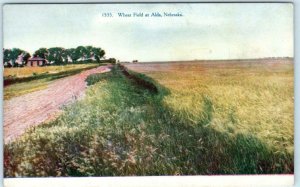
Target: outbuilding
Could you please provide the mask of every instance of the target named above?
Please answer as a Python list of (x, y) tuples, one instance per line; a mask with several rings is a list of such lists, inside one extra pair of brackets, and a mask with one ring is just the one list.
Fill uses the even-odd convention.
[(27, 66), (42, 66), (46, 65), (46, 60), (44, 58), (38, 57), (31, 57), (33, 58), (29, 58), (27, 61)]

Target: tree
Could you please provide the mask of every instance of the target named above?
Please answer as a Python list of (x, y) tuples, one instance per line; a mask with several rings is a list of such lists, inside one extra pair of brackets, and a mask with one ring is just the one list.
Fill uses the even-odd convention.
[(69, 59), (68, 51), (66, 49), (62, 48), (62, 52), (61, 53), (62, 59), (64, 63), (68, 63), (68, 57)]
[(41, 48), (36, 51), (35, 52), (33, 56), (38, 56), (42, 58), (47, 59), (47, 58), (49, 54), (49, 52), (47, 48)]
[(109, 60), (108, 61), (113, 64), (116, 64), (117, 60), (114, 58), (109, 58)]
[[(95, 47), (91, 46), (79, 46), (76, 48), (72, 48), (66, 49), (59, 47), (53, 47), (48, 49), (46, 48), (40, 48), (33, 53), (33, 56), (38, 56), (47, 60), (48, 62), (58, 64), (66, 63), (71, 59), (73, 64), (79, 60), (87, 60), (89, 59), (98, 61), (96, 62), (100, 62), (100, 60), (104, 58), (105, 52), (105, 51), (100, 48)], [(14, 48), (12, 49), (3, 49), (3, 57), (4, 65), (7, 66), (13, 66), (22, 65), (32, 56), (27, 52), (18, 48)]]
[(18, 48), (13, 48), (10, 53), (10, 57), (11, 61), (12, 64), (11, 64), (14, 68), (17, 64), (16, 63), (16, 61), (18, 58), (24, 51)]
[(63, 57), (64, 49), (60, 47), (52, 47), (54, 48), (50, 48), (48, 49), (49, 55), (47, 56), (47, 60), (50, 62), (52, 62), (56, 64), (60, 64), (63, 63)]
[(86, 60), (87, 58), (88, 53), (87, 49), (83, 46), (78, 46), (76, 49), (76, 51), (80, 57), (78, 57), (82, 59), (80, 60)]
[(4, 65), (7, 66), (11, 66), (15, 67), (19, 65), (23, 65), (28, 59), (29, 57), (30, 59), (30, 54), (27, 52), (21, 49), (17, 48), (12, 48), (14, 49), (3, 49), (3, 57)]
[(97, 62), (100, 62), (100, 59), (104, 57), (105, 53), (105, 51), (100, 48), (93, 47), (93, 49), (92, 49), (94, 57)]
[(26, 61), (32, 56), (27, 52), (25, 51), (23, 54), (23, 59), (22, 63), (24, 64), (28, 62)]
[(5, 66), (6, 66), (10, 64), (11, 65), (10, 63), (11, 59), (11, 49), (3, 49), (3, 61)]
[(94, 50), (93, 52), (94, 47), (92, 46), (86, 46), (85, 49), (86, 55), (86, 59), (90, 59), (94, 58)]
[(69, 48), (71, 49), (66, 49), (66, 51), (69, 57), (71, 58), (73, 64), (74, 63), (80, 58), (80, 56), (78, 52), (75, 48)]
[(99, 58), (101, 58), (99, 59), (104, 58), (105, 53), (106, 55), (105, 51), (100, 48), (98, 49), (100, 49), (100, 53)]

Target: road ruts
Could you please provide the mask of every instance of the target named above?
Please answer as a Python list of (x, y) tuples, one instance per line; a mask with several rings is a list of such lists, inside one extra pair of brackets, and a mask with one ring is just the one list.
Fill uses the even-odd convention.
[(4, 143), (6, 144), (12, 141), (24, 133), (27, 128), (41, 124), (41, 123), (55, 118), (55, 117), (59, 112), (61, 107), (72, 102), (83, 95), (85, 90), (87, 86), (85, 81), (88, 76), (92, 74), (98, 73), (102, 73), (110, 71), (111, 65), (105, 65), (107, 66), (102, 66), (92, 69), (84, 71), (78, 74), (57, 80), (49, 85), (46, 89), (30, 93), (7, 100), (4, 101), (4, 119), (3, 123), (4, 129)]

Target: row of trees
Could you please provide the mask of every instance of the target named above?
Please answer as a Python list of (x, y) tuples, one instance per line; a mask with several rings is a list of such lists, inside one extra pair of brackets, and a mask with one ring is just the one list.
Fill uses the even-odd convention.
[(14, 66), (12, 67), (19, 66), (17, 65), (24, 63), (22, 62), (27, 62), (27, 61), (31, 56), (28, 52), (18, 48), (14, 48), (12, 49), (3, 49), (3, 56), (4, 66)]
[[(91, 60), (95, 61), (100, 62), (101, 59), (104, 59), (105, 51), (100, 48), (95, 47), (91, 46), (79, 46), (76, 48), (71, 48), (67, 49), (60, 47), (45, 48), (41, 48), (34, 52), (33, 56), (36, 57), (40, 57), (46, 59), (46, 61), (50, 64), (54, 64), (75, 63), (81, 61)], [(11, 49), (5, 49), (3, 50), (4, 58), (4, 65), (11, 66), (16, 67), (14, 66), (22, 65), (26, 64), (28, 59), (32, 56), (27, 52), (21, 49), (15, 48)]]

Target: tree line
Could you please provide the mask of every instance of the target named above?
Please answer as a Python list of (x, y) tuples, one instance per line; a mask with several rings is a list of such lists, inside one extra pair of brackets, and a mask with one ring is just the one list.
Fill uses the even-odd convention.
[[(33, 56), (35, 57), (39, 57), (44, 58), (47, 62), (49, 64), (55, 64), (76, 63), (82, 61), (92, 60), (93, 61), (100, 62), (101, 59), (104, 59), (105, 51), (102, 49), (97, 47), (89, 46), (79, 46), (76, 48), (70, 48), (66, 49), (61, 47), (43, 48), (40, 48), (34, 52)], [(28, 52), (18, 48), (13, 48), (11, 49), (3, 49), (4, 61), (4, 66), (11, 66), (13, 67), (25, 65), (27, 61), (31, 56)], [(107, 61), (114, 61), (116, 60), (111, 58)]]

